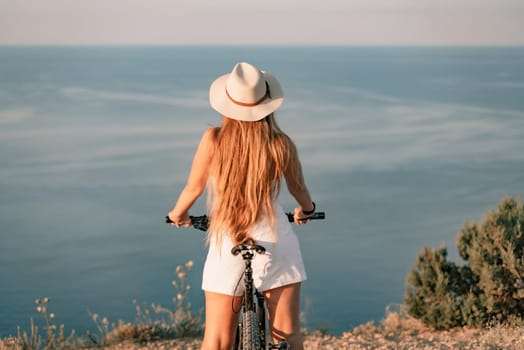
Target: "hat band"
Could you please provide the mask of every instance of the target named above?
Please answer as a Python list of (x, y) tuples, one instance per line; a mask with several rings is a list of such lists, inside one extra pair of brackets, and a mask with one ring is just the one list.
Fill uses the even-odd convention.
[(253, 103), (247, 103), (239, 101), (236, 100), (232, 98), (227, 90), (227, 86), (225, 89), (226, 94), (229, 99), (235, 104), (244, 107), (253, 107), (258, 105), (267, 98), (270, 97), (270, 92), (268, 84), (266, 80), (265, 85), (266, 85), (266, 89), (265, 93), (260, 99)]

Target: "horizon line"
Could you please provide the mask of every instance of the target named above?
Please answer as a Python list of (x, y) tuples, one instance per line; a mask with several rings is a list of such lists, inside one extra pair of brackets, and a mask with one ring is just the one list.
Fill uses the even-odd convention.
[(520, 44), (348, 44), (332, 44), (310, 43), (300, 43), (290, 44), (286, 43), (266, 44), (252, 44), (241, 43), (227, 44), (205, 43), (194, 44), (182, 43), (156, 43), (152, 44), (142, 43), (54, 43), (0, 43), (0, 47), (54, 47), (58, 48), (75, 47), (167, 47), (213, 47), (217, 48), (222, 47), (244, 47), (261, 48), (278, 47), (301, 48), (316, 48), (320, 47), (327, 48), (385, 48), (389, 47), (394, 48), (524, 48), (524, 43)]

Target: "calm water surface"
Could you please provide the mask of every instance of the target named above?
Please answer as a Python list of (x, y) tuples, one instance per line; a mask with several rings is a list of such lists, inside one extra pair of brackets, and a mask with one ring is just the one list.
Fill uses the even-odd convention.
[[(478, 220), (505, 195), (522, 196), (524, 189), (524, 48), (424, 48), (142, 47), (0, 47), (0, 337), (16, 333), (16, 325), (29, 328), (29, 318), (36, 316), (34, 299), (51, 296), (50, 308), (60, 322), (81, 334), (94, 326), (88, 312), (107, 316), (110, 321), (135, 320), (133, 301), (171, 306), (176, 266), (192, 259), (196, 265), (190, 276), (192, 309), (199, 310), (204, 303), (199, 281), (205, 255), (204, 236), (195, 230), (175, 230), (162, 223), (182, 187), (202, 130), (220, 121), (207, 102), (208, 86), (216, 76), (230, 71), (235, 62), (246, 60), (279, 76), (287, 98), (277, 117), (281, 126), (298, 144), (308, 184), (320, 210), (327, 211), (327, 220), (297, 228), (309, 278), (304, 284), (302, 302), (307, 327), (326, 326), (336, 334), (369, 320), (380, 321), (388, 305), (402, 302), (406, 275), (422, 247), (448, 245), (450, 259), (457, 259), (455, 237), (465, 220)], [(284, 193), (280, 200), (286, 208), (293, 209), (293, 200)], [(204, 202), (198, 201), (193, 213), (202, 214)]]

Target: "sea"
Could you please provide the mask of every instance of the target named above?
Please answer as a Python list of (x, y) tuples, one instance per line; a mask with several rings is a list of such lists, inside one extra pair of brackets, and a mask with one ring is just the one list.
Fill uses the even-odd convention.
[[(112, 323), (136, 321), (135, 305), (174, 307), (176, 268), (191, 260), (194, 265), (186, 280), (191, 287), (187, 300), (196, 314), (203, 309), (204, 300), (200, 285), (206, 250), (204, 233), (193, 229), (176, 229), (164, 223), (164, 216), (173, 206), (184, 184), (202, 131), (220, 124), (221, 117), (208, 104), (208, 87), (217, 76), (230, 72), (235, 63), (247, 61), (276, 75), (284, 88), (285, 102), (275, 115), (282, 129), (297, 143), (306, 181), (319, 210), (326, 212), (326, 219), (296, 227), (308, 275), (302, 289), (301, 304), (303, 327), (340, 334), (368, 321), (379, 324), (389, 310), (402, 308), (407, 276), (422, 248), (447, 246), (449, 259), (463, 265), (455, 244), (456, 235), (466, 222), (478, 222), (506, 196), (520, 198), (524, 192), (524, 47), (423, 47), (149, 46), (0, 46), (0, 337), (17, 334), (17, 328), (29, 331), (31, 319), (43, 323), (34, 300), (49, 296), (48, 311), (56, 316), (53, 321), (78, 334), (97, 331), (91, 315), (96, 314)], [(286, 210), (293, 210), (295, 203), (283, 186), (280, 201)], [(190, 214), (204, 214), (205, 198), (197, 200)]]

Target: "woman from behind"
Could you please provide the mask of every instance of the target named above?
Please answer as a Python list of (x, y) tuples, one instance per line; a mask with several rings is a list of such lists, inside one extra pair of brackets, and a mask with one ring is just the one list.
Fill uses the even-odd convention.
[(176, 227), (190, 226), (189, 210), (199, 196), (208, 188), (208, 211), (211, 219), (208, 237), (209, 248), (202, 279), (202, 288), (205, 293), (206, 316), (203, 349), (231, 349), (238, 322), (238, 313), (243, 291), (241, 282), (244, 264), (240, 256), (230, 254), (232, 246), (249, 241), (255, 241), (266, 248), (266, 254), (256, 256), (252, 263), (255, 287), (264, 294), (267, 302), (269, 320), (273, 342), (287, 340), (292, 349), (303, 349), (299, 318), (300, 287), (306, 276), (298, 240), (277, 200), (283, 178), (291, 195), (296, 199), (298, 206), (294, 212), (295, 223), (302, 224), (314, 213), (315, 207), (305, 183), (297, 150), (293, 142), (277, 125), (273, 112), (283, 103), (283, 94), (280, 84), (274, 76), (245, 62), (236, 64), (231, 73), (217, 78), (210, 87), (210, 100), (212, 107), (223, 116), (221, 127), (207, 129), (204, 133), (194, 157), (189, 176), (173, 210), (168, 214)]

